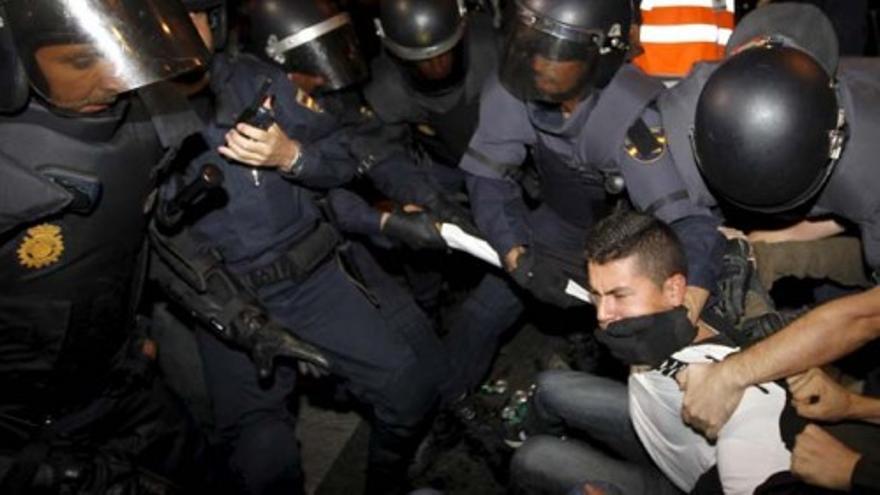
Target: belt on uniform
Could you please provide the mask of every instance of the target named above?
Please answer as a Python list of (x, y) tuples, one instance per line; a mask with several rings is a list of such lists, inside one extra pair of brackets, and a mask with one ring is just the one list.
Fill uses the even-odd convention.
[(314, 230), (271, 263), (256, 268), (248, 272), (241, 277), (243, 281), (251, 290), (256, 290), (283, 280), (301, 280), (305, 278), (321, 265), (334, 251), (341, 241), (340, 235), (330, 224), (321, 222)]

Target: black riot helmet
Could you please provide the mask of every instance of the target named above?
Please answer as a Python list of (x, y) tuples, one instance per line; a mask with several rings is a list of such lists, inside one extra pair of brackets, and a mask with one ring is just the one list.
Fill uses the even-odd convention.
[(592, 89), (605, 87), (622, 64), (629, 48), (628, 38), (633, 15), (631, 0), (516, 0), (515, 18), (509, 32), (500, 69), (500, 78), (505, 87), (521, 100), (536, 100), (550, 102), (558, 102), (586, 96)]
[(720, 197), (743, 209), (765, 213), (778, 213), (805, 205), (825, 183), (841, 153), (844, 142), (844, 115), (839, 106), (832, 78), (814, 58), (802, 51), (791, 47), (767, 45), (744, 50), (725, 61), (707, 81), (698, 101), (693, 134), (694, 152), (700, 169), (708, 184)]
[(4, 85), (10, 85), (11, 92), (0, 98), (0, 111), (13, 111), (25, 103), (27, 96), (26, 87), (22, 88), (24, 77), (37, 94), (58, 108), (78, 111), (111, 103), (119, 94), (205, 66), (207, 55), (200, 38), (178, 0), (133, 0), (122, 2), (115, 0), (5, 0), (0, 3), (0, 36)]
[(225, 47), (228, 37), (228, 16), (225, 0), (181, 0), (187, 11), (192, 12), (204, 12), (207, 14), (213, 40), (213, 50), (219, 50)]
[(462, 0), (382, 0), (380, 7), (380, 17), (375, 20), (378, 35), (386, 48), (401, 60), (418, 61), (431, 58), (450, 50), (461, 40), (465, 30), (466, 8)]
[(445, 90), (459, 84), (466, 73), (465, 54), (461, 42), (465, 32), (467, 10), (462, 0), (381, 0), (380, 15), (375, 21), (377, 33), (384, 46), (402, 68), (415, 88), (423, 92), (432, 93)]
[(247, 49), (283, 67), (286, 72), (320, 77), (324, 82), (318, 89), (322, 91), (338, 90), (364, 80), (368, 74), (367, 66), (361, 54), (356, 34), (348, 13), (341, 12), (332, 0), (256, 0), (250, 4), (250, 31), (246, 43)]

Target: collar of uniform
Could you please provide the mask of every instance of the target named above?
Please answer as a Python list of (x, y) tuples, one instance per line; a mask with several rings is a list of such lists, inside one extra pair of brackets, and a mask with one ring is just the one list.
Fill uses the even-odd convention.
[(7, 120), (15, 123), (37, 125), (81, 141), (98, 143), (110, 141), (130, 110), (130, 102), (127, 97), (123, 97), (107, 110), (92, 114), (78, 114), (68, 113), (62, 114), (51, 109), (45, 104), (35, 98), (31, 98), (27, 111), (8, 117), (0, 117), (0, 123)]
[(572, 138), (581, 133), (593, 108), (595, 108), (599, 93), (598, 90), (577, 104), (573, 113), (566, 119), (560, 105), (535, 102), (527, 103), (528, 111), (532, 124), (538, 129), (546, 133), (568, 138)]

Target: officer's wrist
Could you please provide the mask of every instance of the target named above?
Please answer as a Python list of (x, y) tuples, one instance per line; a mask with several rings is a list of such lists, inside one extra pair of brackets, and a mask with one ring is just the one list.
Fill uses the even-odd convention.
[(520, 257), (524, 254), (526, 250), (524, 246), (520, 245), (516, 245), (509, 250), (504, 257), (504, 261), (505, 269), (509, 272), (515, 271), (518, 266)]
[(296, 141), (292, 141), (293, 149), (293, 154), (291, 159), (285, 164), (279, 167), (282, 172), (288, 174), (296, 174), (299, 170), (301, 168), (303, 155), (301, 147)]

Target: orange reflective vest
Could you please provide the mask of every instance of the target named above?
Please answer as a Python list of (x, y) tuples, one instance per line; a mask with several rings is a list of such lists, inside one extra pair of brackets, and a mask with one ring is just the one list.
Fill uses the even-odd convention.
[(633, 61), (647, 74), (660, 77), (679, 78), (683, 77), (688, 73), (695, 62), (717, 60), (723, 57), (724, 47), (732, 31), (734, 24), (734, 0), (642, 0), (641, 7), (642, 22), (640, 30), (640, 42), (645, 52)]

